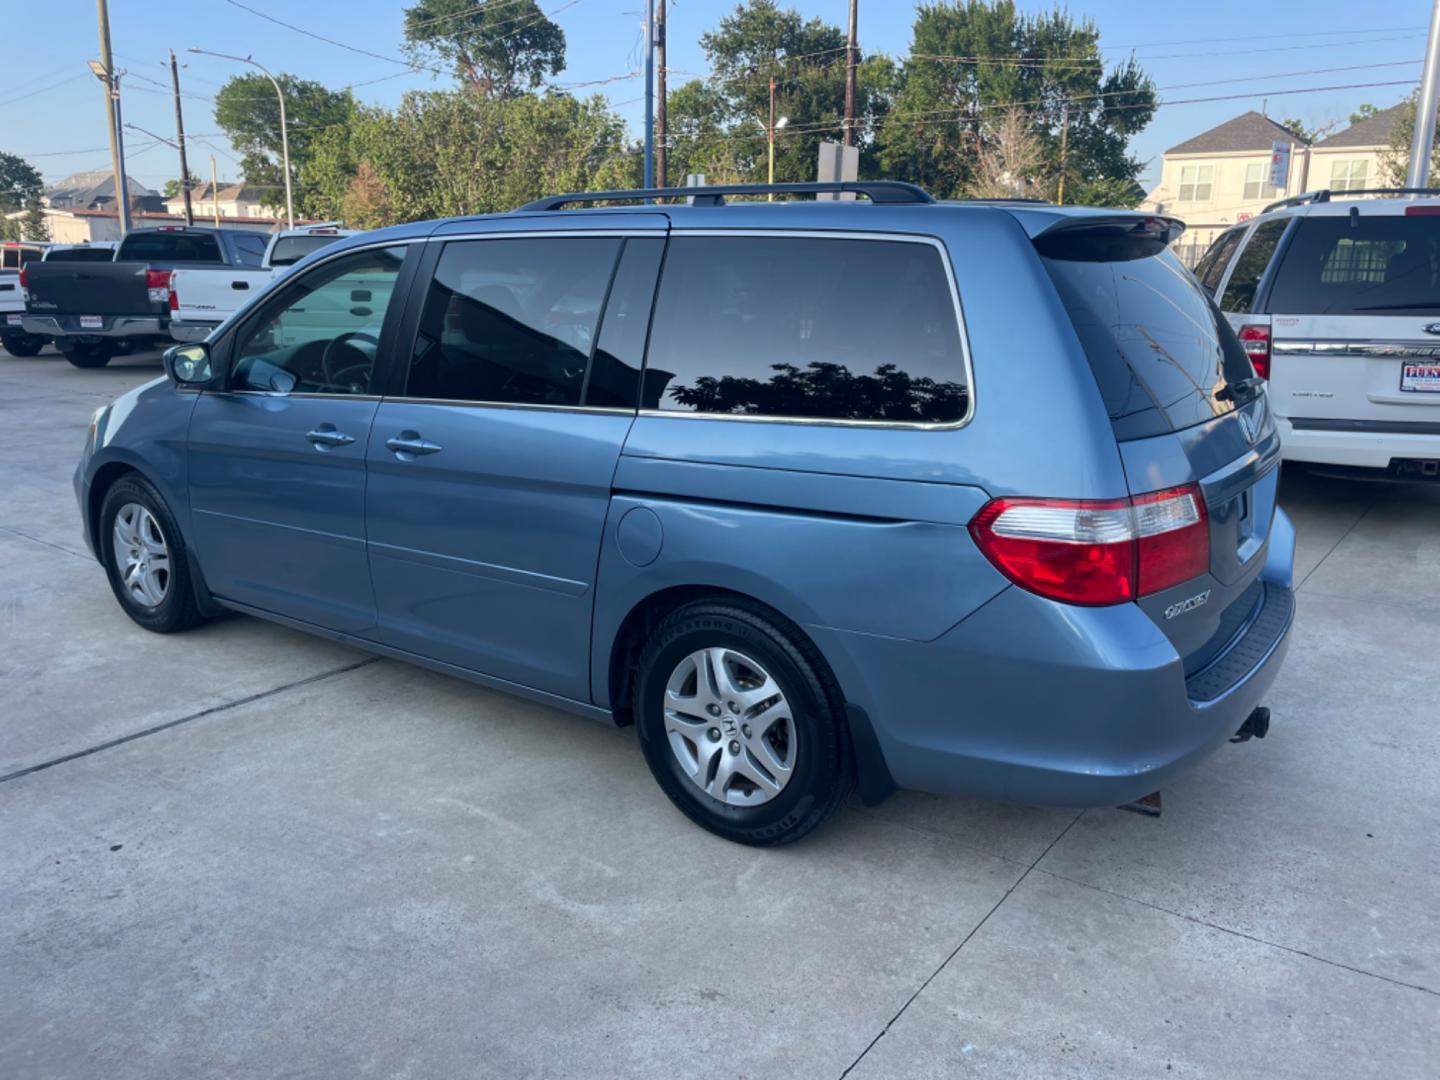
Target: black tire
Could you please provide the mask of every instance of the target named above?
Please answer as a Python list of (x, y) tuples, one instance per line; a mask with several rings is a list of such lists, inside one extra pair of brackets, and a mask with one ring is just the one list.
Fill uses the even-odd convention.
[(18, 358), (27, 358), (37, 356), (44, 347), (45, 339), (39, 335), (25, 334), (8, 334), (0, 338), (0, 344), (3, 344), (5, 351)]
[(109, 344), (79, 343), (72, 343), (61, 347), (67, 360), (77, 368), (88, 369), (100, 368), (108, 364), (114, 353), (112, 348)]
[[(743, 599), (718, 598), (693, 602), (674, 611), (657, 626), (641, 655), (634, 685), (633, 709), (640, 741), (652, 774), (671, 801), (696, 824), (726, 839), (753, 846), (773, 846), (796, 841), (822, 823), (842, 803), (854, 784), (854, 771), (842, 692), (820, 654), (799, 629), (763, 606)], [(765, 666), (790, 704), (796, 736), (794, 768), (788, 783), (772, 800), (753, 806), (731, 806), (703, 790), (688, 776), (671, 747), (665, 730), (664, 697), (669, 677), (685, 658), (697, 650), (717, 646), (733, 648)]]
[[(106, 493), (99, 514), (98, 537), (102, 560), (113, 592), (128, 616), (141, 627), (159, 633), (174, 633), (189, 629), (203, 621), (196, 600), (183, 536), (168, 507), (153, 486), (140, 475), (132, 473), (117, 480)], [(169, 574), (164, 596), (159, 604), (149, 607), (133, 597), (122, 581), (114, 550), (116, 517), (127, 504), (138, 504), (148, 510), (158, 524), (169, 553)]]

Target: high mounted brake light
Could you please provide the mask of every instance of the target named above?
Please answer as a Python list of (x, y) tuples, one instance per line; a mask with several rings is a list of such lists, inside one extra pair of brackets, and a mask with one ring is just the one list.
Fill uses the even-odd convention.
[(1040, 595), (1076, 605), (1097, 606), (1128, 602), (1195, 578), (1208, 570), (1210, 560), (1207, 517), (1203, 496), (1196, 483), (1124, 499), (1086, 500), (1004, 497), (991, 500), (972, 520), (969, 530), (983, 553), (1011, 582)]

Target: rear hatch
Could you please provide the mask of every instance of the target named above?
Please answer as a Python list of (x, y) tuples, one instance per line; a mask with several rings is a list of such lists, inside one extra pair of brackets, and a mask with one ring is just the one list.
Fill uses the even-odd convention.
[(1301, 428), (1383, 433), (1440, 433), (1440, 203), (1417, 203), (1401, 208), (1387, 201), (1383, 213), (1362, 203), (1299, 217), (1281, 251), (1263, 305), (1269, 315), (1272, 342), (1271, 399), (1277, 412)]
[(1263, 390), (1235, 333), (1197, 282), (1165, 245), (1175, 232), (1166, 221), (1129, 215), (1114, 220), (1084, 219), (1062, 224), (1036, 237), (1035, 243), (1088, 358), (1117, 439), (1132, 498), (1173, 489), (1189, 490), (1203, 502), (1203, 536), (1208, 536), (1208, 570), (1136, 601), (1178, 650), (1188, 677), (1202, 670), (1235, 640), (1265, 604), (1260, 576), (1278, 493), (1279, 442)]

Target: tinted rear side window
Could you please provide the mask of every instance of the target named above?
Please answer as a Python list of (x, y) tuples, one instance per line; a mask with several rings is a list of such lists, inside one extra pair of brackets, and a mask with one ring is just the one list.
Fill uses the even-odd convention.
[(157, 232), (153, 233), (132, 233), (123, 240), (116, 257), (116, 261), (153, 261), (173, 263), (192, 262), (221, 262), (221, 254), (217, 240), (213, 235), (201, 233), (180, 233)]
[(464, 240), (446, 244), (428, 292), (406, 390), (409, 397), (532, 405), (579, 406), (597, 329), (622, 242), (612, 237)]
[(1349, 215), (1302, 218), (1279, 264), (1267, 307), (1272, 311), (1287, 314), (1433, 314), (1440, 310), (1440, 217), (1425, 215)]
[(258, 236), (243, 234), (233, 237), (238, 256), (238, 260), (242, 265), (259, 266), (263, 260), (263, 255), (268, 241)]
[(1214, 395), (1228, 383), (1251, 376), (1251, 367), (1229, 324), (1170, 251), (1123, 261), (1043, 258), (1088, 359), (1118, 439), (1143, 438), (1185, 428), (1233, 409), (1233, 404)]
[(1237, 260), (1220, 302), (1220, 306), (1225, 312), (1241, 313), (1251, 311), (1259, 284), (1282, 236), (1289, 222), (1285, 218), (1264, 223), (1257, 227)]
[(1228, 232), (1217, 240), (1209, 249), (1194, 270), (1195, 275), (1212, 296), (1218, 286), (1235, 248), (1244, 234), (1244, 229)]
[(643, 394), (644, 407), (678, 412), (871, 421), (951, 423), (961, 420), (968, 411), (969, 393), (956, 307), (941, 252), (933, 244), (879, 239), (741, 236), (721, 237), (680, 236), (671, 239), (655, 307)]

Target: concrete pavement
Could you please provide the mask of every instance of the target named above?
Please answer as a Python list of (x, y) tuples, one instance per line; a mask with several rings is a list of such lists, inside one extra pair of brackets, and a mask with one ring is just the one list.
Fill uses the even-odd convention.
[(155, 358), (120, 358), (101, 371), (81, 371), (48, 354), (30, 361), (0, 355), (0, 491), (0, 776), (0, 944), (0, 1077), (822, 1077), (1434, 1077), (1440, 1056), (1440, 688), (1432, 648), (1440, 623), (1428, 599), (1440, 557), (1440, 489), (1375, 487), (1287, 472), (1282, 499), (1300, 526), (1300, 608), (1295, 640), (1274, 696), (1271, 738), (1225, 749), (1166, 791), (1159, 821), (1115, 811), (1064, 812), (902, 793), (874, 810), (853, 806), (800, 846), (762, 853), (719, 842), (674, 812), (649, 777), (631, 734), (238, 616), (174, 638), (148, 635), (123, 618), (81, 541), (68, 479), (93, 407), (161, 371)]

